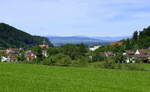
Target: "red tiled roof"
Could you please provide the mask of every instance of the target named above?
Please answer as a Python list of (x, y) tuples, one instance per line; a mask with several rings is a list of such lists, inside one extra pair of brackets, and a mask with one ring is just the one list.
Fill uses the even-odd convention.
[(111, 43), (111, 45), (116, 46), (117, 45), (118, 46), (123, 45), (123, 42), (115, 42)]

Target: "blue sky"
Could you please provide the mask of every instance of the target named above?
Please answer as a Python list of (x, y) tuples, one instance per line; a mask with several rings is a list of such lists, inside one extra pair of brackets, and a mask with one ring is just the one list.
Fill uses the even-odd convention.
[(59, 36), (72, 36), (76, 35), (89, 36), (126, 36), (130, 35), (136, 30), (141, 30), (145, 27), (149, 26), (150, 24), (150, 4), (149, 6), (150, 1), (148, 0), (0, 0), (0, 22), (4, 22), (32, 34), (46, 36), (44, 35)]

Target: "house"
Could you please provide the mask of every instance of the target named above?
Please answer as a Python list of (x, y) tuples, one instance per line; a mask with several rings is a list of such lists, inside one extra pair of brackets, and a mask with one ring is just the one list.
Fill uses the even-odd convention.
[(143, 60), (141, 61), (146, 62), (148, 60), (149, 62), (150, 52), (149, 54), (148, 49), (138, 49), (140, 50), (136, 50), (135, 54), (135, 58), (138, 60)]
[(135, 52), (134, 50), (125, 50), (123, 53), (124, 56), (134, 56)]
[(110, 44), (113, 46), (119, 46), (123, 45), (123, 42), (114, 42)]
[(135, 62), (135, 57), (127, 57), (125, 61), (127, 63), (135, 63), (136, 61)]
[(42, 54), (44, 57), (48, 57), (47, 50), (42, 50)]
[(101, 47), (100, 45), (98, 46), (94, 46), (89, 48), (90, 51), (94, 51)]
[(37, 58), (36, 54), (32, 51), (30, 50), (26, 52), (25, 55), (26, 59), (29, 61), (31, 61)]
[(150, 54), (149, 54), (147, 49), (138, 49), (140, 50), (136, 50), (135, 55), (137, 58), (142, 58), (140, 59), (144, 58), (142, 59), (147, 58), (148, 58)]
[(2, 56), (1, 58), (1, 62), (17, 62), (18, 60), (17, 56), (20, 56), (17, 54), (12, 53), (5, 56)]
[(10, 49), (6, 49), (6, 54), (13, 53), (15, 53), (19, 51), (18, 49), (14, 48), (8, 48)]
[(127, 63), (135, 63), (135, 59), (134, 54), (135, 56), (135, 51), (133, 50), (125, 50), (123, 53), (123, 55), (127, 57), (125, 61)]
[(43, 44), (41, 45), (39, 45), (39, 47), (47, 49), (49, 48), (49, 45)]
[(116, 55), (112, 52), (104, 52), (104, 55), (107, 57), (112, 57)]
[(150, 57), (149, 57), (142, 62), (144, 63), (150, 63)]
[(8, 51), (6, 50), (0, 50), (0, 53), (6, 53)]
[(17, 53), (11, 53), (7, 55), (7, 58), (9, 62), (17, 62), (18, 60), (17, 56), (19, 56), (19, 54)]
[(127, 50), (122, 54), (127, 57), (126, 62), (129, 63), (135, 63), (136, 59), (137, 60), (145, 62), (150, 62), (150, 52), (149, 54), (148, 49), (139, 49), (135, 51), (133, 50)]
[(17, 56), (19, 56), (19, 50), (14, 48), (9, 48), (11, 49), (1, 50), (0, 52), (6, 54), (6, 56), (2, 56), (1, 59), (2, 62), (17, 62), (18, 61)]
[(6, 62), (10, 60), (6, 57), (2, 56), (1, 58), (1, 62)]
[(41, 47), (43, 49), (48, 49), (49, 47), (49, 45), (47, 45), (45, 40), (43, 40), (43, 44), (39, 45), (39, 47)]

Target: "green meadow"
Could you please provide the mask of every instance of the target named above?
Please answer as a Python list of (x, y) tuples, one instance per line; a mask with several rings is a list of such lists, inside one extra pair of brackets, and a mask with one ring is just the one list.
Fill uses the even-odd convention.
[[(150, 71), (137, 71), (117, 70), (98, 69), (90, 68), (86, 68), (68, 67), (46, 66), (40, 65), (20, 64), (0, 63), (0, 92), (150, 92)], [(148, 68), (149, 64), (148, 66), (145, 66)]]

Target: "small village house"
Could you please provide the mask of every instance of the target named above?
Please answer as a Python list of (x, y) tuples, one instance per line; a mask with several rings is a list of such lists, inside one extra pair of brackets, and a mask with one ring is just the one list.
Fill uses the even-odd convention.
[(14, 48), (8, 48), (10, 49), (2, 50), (0, 52), (6, 55), (4, 56), (2, 56), (1, 59), (2, 62), (17, 62), (18, 61), (17, 56), (19, 56), (19, 50)]
[(90, 51), (94, 51), (101, 47), (100, 45), (96, 45), (98, 46), (93, 46), (89, 48)]
[(37, 57), (35, 53), (33, 51), (29, 50), (30, 51), (26, 51), (25, 56), (28, 61), (33, 61), (31, 60), (37, 59)]
[(123, 42), (114, 42), (109, 45), (115, 46), (119, 46), (123, 45)]
[(135, 63), (137, 61), (142, 61), (144, 63), (148, 63), (149, 62), (150, 64), (149, 59), (150, 61), (150, 55), (148, 51), (148, 49), (139, 49), (135, 51), (133, 50), (127, 50), (122, 54), (127, 57), (126, 62), (129, 63)]
[(107, 57), (112, 57), (116, 55), (112, 52), (104, 52), (104, 55)]

